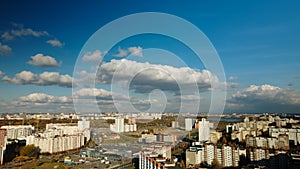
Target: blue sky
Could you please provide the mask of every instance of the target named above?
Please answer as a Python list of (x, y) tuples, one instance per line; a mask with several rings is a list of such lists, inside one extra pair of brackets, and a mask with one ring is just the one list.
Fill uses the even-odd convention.
[[(83, 46), (98, 29), (114, 20), (127, 15), (142, 12), (161, 12), (171, 14), (183, 18), (198, 27), (209, 39), (216, 49), (223, 64), (228, 86), (225, 112), (285, 112), (300, 113), (300, 56), (300, 22), (299, 1), (293, 1), (218, 1), (214, 2), (202, 1), (162, 1), (147, 2), (131, 1), (40, 1), (22, 1), (6, 0), (0, 2), (1, 17), (0, 15), (0, 69), (1, 73), (0, 92), (0, 112), (17, 112), (21, 111), (34, 112), (48, 112), (73, 111), (71, 82), (76, 61)], [(127, 66), (138, 67), (139, 63), (149, 62), (154, 65), (169, 65), (171, 70), (185, 66), (172, 60), (168, 63), (168, 54), (160, 51), (162, 56), (156, 51), (147, 51), (148, 48), (160, 48), (174, 53), (179, 56), (186, 66), (192, 69), (199, 69), (194, 74), (203, 74), (202, 70), (206, 69), (201, 62), (194, 59), (194, 54), (181, 43), (166, 37), (154, 35), (140, 35), (122, 41), (114, 46), (107, 54), (109, 59), (104, 60), (104, 66), (111, 66), (112, 58), (119, 60), (125, 59)], [(137, 77), (131, 87), (130, 98), (135, 107), (141, 110), (146, 110), (151, 103), (161, 102), (161, 96), (147, 102), (149, 91), (158, 87), (167, 93), (168, 102), (166, 111), (178, 111), (177, 105), (179, 104), (176, 91), (161, 88), (165, 85), (174, 85), (169, 81), (162, 83), (151, 81), (144, 76), (141, 83)], [(93, 96), (97, 93), (98, 103), (102, 111), (114, 111), (113, 102), (108, 102), (111, 98), (111, 84), (101, 82), (94, 91)], [(200, 111), (207, 112), (209, 105), (209, 89), (199, 92), (200, 106)], [(131, 52), (139, 49), (141, 48), (142, 55), (138, 57), (130, 56), (138, 53)], [(119, 49), (127, 54), (126, 56), (118, 57)], [(102, 57), (108, 51), (99, 48)], [(131, 72), (131, 68), (126, 68), (125, 72)], [(185, 28), (177, 27), (178, 31)], [(110, 73), (106, 69), (103, 73)], [(33, 55), (37, 60), (32, 60)], [(91, 55), (96, 51), (90, 51)], [(44, 59), (47, 63), (38, 59)], [(150, 86), (144, 83), (149, 82)]]

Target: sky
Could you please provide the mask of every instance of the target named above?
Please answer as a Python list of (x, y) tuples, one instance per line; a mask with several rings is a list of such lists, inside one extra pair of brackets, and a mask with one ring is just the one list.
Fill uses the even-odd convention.
[[(83, 112), (96, 111), (90, 108), (95, 103), (101, 112), (151, 111), (180, 112), (207, 112), (226, 94), (224, 112), (253, 113), (275, 112), (280, 113), (300, 113), (300, 47), (300, 14), (298, 1), (188, 1), (153, 1), (149, 2), (131, 1), (60, 1), (2, 0), (0, 4), (0, 113), (26, 112), (31, 113), (43, 112)], [(148, 33), (135, 35), (124, 39), (119, 39), (111, 48), (107, 48), (109, 42), (116, 38), (119, 32), (125, 32), (143, 27), (154, 28), (162, 18), (155, 20), (140, 20), (124, 22), (122, 26), (109, 27), (107, 34), (101, 34), (101, 29), (115, 20), (122, 17), (143, 12), (156, 12), (168, 14), (182, 18), (203, 32), (218, 54), (218, 58), (224, 69), (224, 79), (206, 65), (188, 45), (177, 39), (168, 36)], [(170, 28), (167, 32), (174, 32), (189, 37), (188, 29), (185, 25), (179, 24)], [(199, 39), (199, 49), (205, 51), (206, 47)], [(220, 98), (212, 101), (212, 92), (216, 92)], [(163, 30), (166, 25), (162, 22), (159, 28)]]

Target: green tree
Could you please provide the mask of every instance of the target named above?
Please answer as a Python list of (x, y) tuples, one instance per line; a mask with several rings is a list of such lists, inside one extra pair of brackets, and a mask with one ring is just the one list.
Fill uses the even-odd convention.
[(22, 156), (34, 157), (37, 158), (40, 152), (40, 150), (37, 146), (36, 148), (32, 143), (31, 145), (27, 145), (22, 148), (21, 147), (20, 154)]

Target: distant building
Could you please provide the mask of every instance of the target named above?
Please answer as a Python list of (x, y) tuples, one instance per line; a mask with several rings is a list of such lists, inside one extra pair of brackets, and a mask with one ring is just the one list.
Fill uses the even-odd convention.
[(228, 124), (230, 125), (226, 125), (226, 133), (232, 133), (234, 131), (238, 131), (238, 125), (234, 124)]
[(202, 119), (202, 120), (198, 122), (198, 126), (199, 138), (199, 142), (207, 141), (210, 140), (210, 127), (214, 126), (213, 125), (213, 123), (208, 123), (210, 122), (205, 120), (207, 119), (203, 118)]
[(289, 139), (288, 135), (284, 134), (279, 134), (277, 138), (271, 138), (261, 137), (247, 136), (246, 139), (246, 145), (249, 147), (256, 147), (266, 149), (278, 149), (289, 150)]
[(218, 140), (222, 137), (222, 132), (219, 132), (215, 130), (210, 130), (210, 142), (214, 144), (217, 144)]
[(37, 134), (39, 135), (31, 135), (26, 137), (26, 145), (34, 144), (36, 146), (40, 148), (42, 153), (54, 153), (66, 151), (76, 149), (82, 147), (90, 138), (91, 133), (90, 130), (90, 122), (88, 121), (82, 120), (84, 121), (78, 121), (78, 123), (71, 123), (73, 124), (65, 123), (52, 123), (46, 124), (46, 130), (42, 133)]
[(124, 118), (118, 117), (116, 119), (115, 117), (115, 122), (114, 124), (110, 124), (110, 129), (111, 131), (116, 133), (131, 132), (137, 131), (137, 125), (134, 123), (132, 123), (136, 121), (131, 118), (130, 123), (126, 124), (124, 124)]
[(59, 136), (66, 135), (72, 135), (83, 134), (85, 138), (85, 142), (89, 140), (90, 140), (91, 136), (90, 127), (90, 122), (88, 121), (82, 120), (84, 121), (78, 121), (77, 125), (76, 123), (52, 123), (46, 124), (46, 131), (43, 133), (40, 134), (44, 137), (53, 137), (57, 135)]
[(250, 161), (260, 161), (265, 159), (269, 159), (269, 151), (265, 149), (257, 148), (252, 148), (254, 149), (249, 149), (249, 153)]
[(78, 134), (76, 135), (71, 135), (54, 137), (48, 138), (32, 136), (28, 136), (26, 140), (26, 145), (28, 145), (32, 144), (41, 149), (41, 153), (51, 153), (49, 154), (60, 152), (76, 149), (81, 147), (85, 144), (84, 141), (84, 135), (82, 134)]
[[(219, 164), (223, 167), (238, 167), (240, 158), (239, 159), (240, 153), (240, 149), (236, 147), (227, 145), (219, 146), (209, 143), (205, 143), (204, 146), (200, 145), (197, 147), (190, 147), (190, 148), (186, 150), (186, 166), (189, 167), (195, 167), (193, 166), (198, 165), (202, 162), (207, 162), (208, 165), (212, 165), (213, 160), (217, 160)], [(246, 154), (246, 151), (241, 151), (242, 154)]]
[(172, 121), (172, 128), (179, 128), (179, 124), (178, 121)]
[(279, 136), (280, 135), (285, 134), (287, 135), (289, 140), (295, 145), (296, 145), (300, 144), (300, 129), (295, 129), (279, 128), (269, 128), (269, 136), (272, 137), (278, 138)]
[(90, 121), (82, 120), (83, 121), (78, 121), (78, 129), (82, 131), (88, 129), (90, 129)]
[(6, 129), (7, 135), (7, 139), (26, 139), (27, 136), (31, 135), (35, 128), (31, 125), (13, 125), (11, 126), (2, 126), (1, 129)]
[(186, 118), (185, 121), (185, 131), (191, 131), (193, 126), (193, 119), (189, 118)]
[(118, 133), (120, 133), (124, 132), (124, 118), (116, 118), (115, 120), (116, 128), (115, 129), (117, 130), (114, 130)]
[(141, 136), (143, 137), (139, 138), (138, 142), (143, 143), (149, 143), (160, 142), (164, 142), (175, 143), (179, 141), (179, 139), (177, 135), (161, 134), (142, 134)]

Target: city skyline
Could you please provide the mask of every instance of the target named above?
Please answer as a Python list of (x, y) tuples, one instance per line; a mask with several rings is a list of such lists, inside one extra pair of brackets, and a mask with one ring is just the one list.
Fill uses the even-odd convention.
[[(178, 1), (152, 2), (119, 2), (115, 4), (107, 1), (92, 1), (88, 3), (84, 2), (54, 1), (37, 2), (30, 1), (2, 1), (0, 7), (2, 11), (0, 29), (0, 91), (0, 113), (23, 112), (33, 113), (42, 112), (74, 112), (72, 96), (95, 97), (102, 112), (118, 111), (114, 106), (112, 83), (105, 79), (111, 75), (113, 70), (118, 69), (114, 66), (123, 63), (125, 67), (119, 77), (126, 79), (135, 72), (145, 67), (152, 67), (172, 72), (174, 77), (170, 79), (168, 74), (163, 74), (156, 76), (159, 72), (145, 72), (131, 81), (130, 100), (135, 107), (142, 112), (147, 110), (150, 104), (159, 104), (163, 101), (158, 92), (149, 97), (150, 92), (157, 89), (164, 91), (167, 102), (165, 112), (178, 112), (180, 103), (184, 102), (188, 108), (194, 105), (189, 102), (200, 101), (199, 112), (208, 112), (210, 101), (210, 92), (215, 89), (211, 87), (210, 82), (214, 81), (227, 87), (227, 94), (225, 112), (269, 112), (300, 113), (300, 76), (299, 67), (300, 61), (298, 44), (300, 37), (299, 2), (295, 1), (286, 2), (256, 1), (249, 3), (235, 1), (214, 3), (202, 1), (198, 2), (182, 3)], [(112, 21), (124, 16), (141, 12), (157, 12), (170, 14), (184, 19), (196, 26), (205, 34), (217, 51), (224, 68), (226, 82), (223, 81), (204, 66), (205, 64), (195, 58), (195, 54), (188, 47), (175, 40), (162, 36), (148, 34), (134, 36), (119, 42), (109, 50), (98, 48), (96, 50), (86, 51), (80, 59), (80, 53), (84, 45), (97, 30)], [(90, 75), (86, 71), (74, 72), (78, 58), (84, 62), (92, 65), (93, 70), (98, 71), (93, 63), (103, 59), (101, 67), (102, 73), (99, 77), (100, 84), (83, 88), (72, 93), (72, 80), (79, 81), (78, 76), (86, 77)], [(188, 76), (195, 76), (200, 93), (183, 95), (178, 94), (178, 82), (186, 82)], [(116, 100), (124, 100), (124, 95), (118, 94)], [(181, 62), (172, 60), (175, 54)], [(185, 27), (177, 27), (178, 31), (184, 31)], [(149, 50), (153, 48), (165, 50)]]

